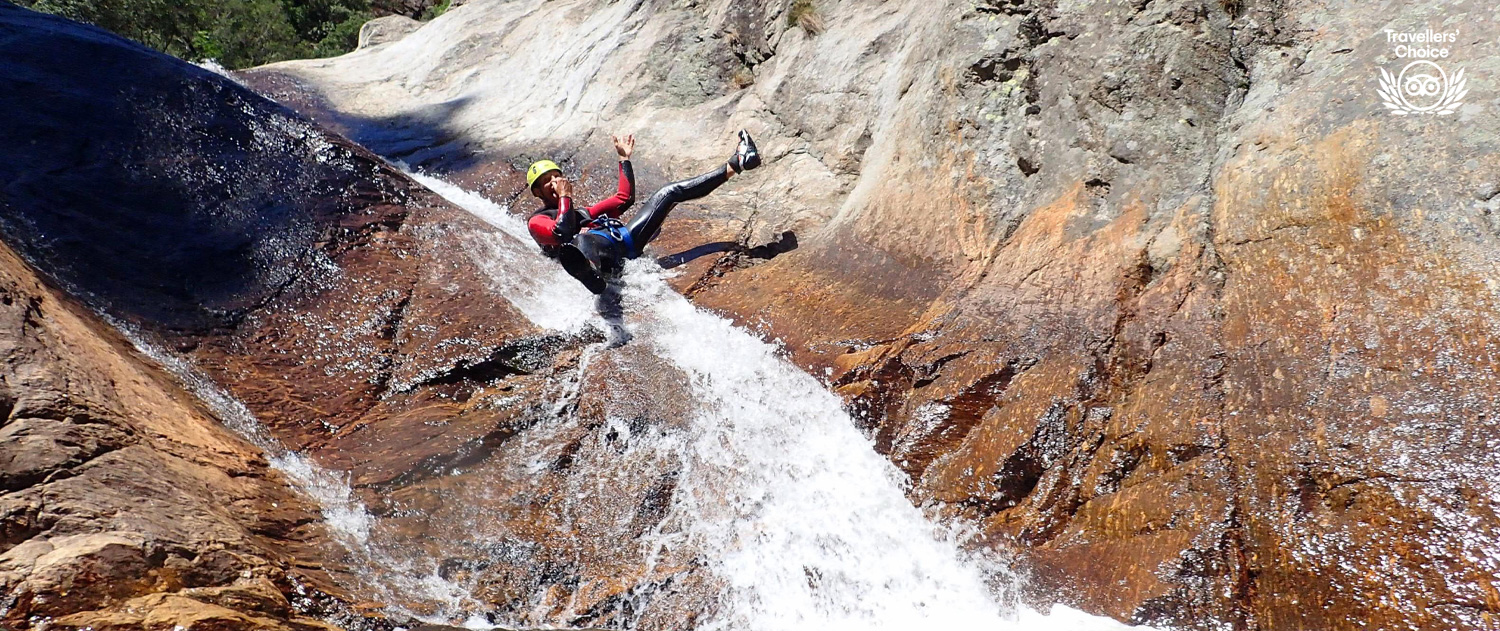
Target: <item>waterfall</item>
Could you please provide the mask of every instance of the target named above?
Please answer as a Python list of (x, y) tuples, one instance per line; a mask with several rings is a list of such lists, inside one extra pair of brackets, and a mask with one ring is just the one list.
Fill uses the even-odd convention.
[[(643, 258), (626, 267), (625, 309), (635, 345), (644, 345), (688, 376), (695, 417), (676, 435), (656, 438), (649, 447), (680, 463), (679, 481), (663, 524), (647, 536), (641, 562), (649, 564), (659, 550), (686, 544), (701, 550), (726, 588), (715, 614), (697, 624), (702, 630), (883, 629), (1120, 629), (1124, 625), (1059, 606), (1046, 616), (1011, 602), (1016, 580), (998, 563), (960, 551), (954, 529), (930, 522), (905, 496), (906, 479), (892, 464), (877, 454), (835, 397), (819, 382), (777, 355), (776, 347), (722, 318), (700, 310), (667, 286), (662, 268)], [(579, 328), (594, 319), (588, 293), (554, 263), (535, 253), (521, 220), (499, 205), (436, 178), (414, 172), (417, 181), (497, 227), (497, 234), (477, 239), (471, 254), (493, 277), (495, 289), (541, 326), (559, 329)]]
[[(1091, 630), (1126, 628), (1119, 623), (1058, 606), (1045, 615), (1015, 603), (1017, 580), (999, 560), (961, 550), (957, 526), (931, 523), (906, 497), (907, 480), (856, 428), (839, 401), (821, 383), (778, 356), (777, 348), (725, 319), (698, 309), (666, 284), (667, 272), (645, 258), (627, 265), (624, 299), (632, 339), (688, 377), (681, 385), (694, 402), (692, 417), (666, 435), (642, 436), (632, 448), (676, 465), (678, 482), (662, 522), (643, 535), (639, 564), (650, 567), (675, 547), (697, 549), (722, 587), (715, 610), (694, 626), (702, 631), (865, 630), (921, 628)], [(298, 490), (319, 504), (331, 534), (348, 552), (359, 590), (388, 603), (422, 602), (425, 615), (392, 605), (394, 612), (439, 623), (458, 620), (475, 630), (492, 626), (470, 585), (442, 578), (433, 559), (413, 556), (385, 536), (342, 477), (283, 447), (245, 406), (182, 357), (162, 349), (126, 323), (104, 316), (140, 350), (176, 376), (227, 425), (261, 449)], [(541, 327), (571, 331), (604, 326), (593, 312), (590, 294), (535, 250), (521, 220), (487, 199), (430, 176), (413, 174), (420, 182), (496, 227), (496, 231), (471, 235), (469, 253), (491, 277), (493, 288)], [(612, 351), (598, 344), (586, 350), (572, 385), (574, 396), (591, 359)], [(539, 611), (509, 623), (536, 626), (556, 624), (547, 611)], [(611, 423), (611, 431), (631, 432), (625, 424)], [(551, 409), (562, 415), (567, 407), (560, 400)], [(485, 541), (452, 542), (456, 549)]]
[[(105, 313), (99, 313), (100, 317), (117, 330), (140, 352), (168, 371), (186, 389), (204, 403), (219, 421), (265, 453), (269, 464), (284, 475), (295, 489), (318, 505), (325, 525), (335, 541), (349, 554), (350, 568), (361, 584), (352, 586), (388, 603), (416, 599), (435, 604), (443, 611), (460, 611), (473, 602), (465, 587), (441, 579), (430, 563), (420, 564), (372, 533), (377, 522), (355, 495), (346, 477), (322, 467), (304, 455), (287, 449), (243, 403), (221, 387), (190, 361), (152, 342), (149, 335), (124, 322)], [(400, 611), (414, 617), (416, 612)]]

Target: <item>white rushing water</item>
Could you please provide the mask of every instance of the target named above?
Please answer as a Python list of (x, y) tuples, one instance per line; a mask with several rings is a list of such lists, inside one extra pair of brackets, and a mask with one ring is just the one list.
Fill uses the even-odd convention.
[[(871, 448), (836, 398), (816, 380), (776, 355), (776, 348), (729, 321), (696, 308), (664, 283), (665, 271), (645, 258), (627, 266), (625, 306), (634, 344), (645, 344), (688, 376), (697, 412), (685, 434), (661, 445), (675, 451), (683, 470), (664, 528), (647, 547), (670, 547), (686, 542), (707, 554), (712, 572), (728, 586), (717, 612), (697, 628), (754, 631), (812, 630), (1011, 629), (1084, 630), (1128, 628), (1114, 621), (1055, 606), (1048, 616), (1002, 601), (1016, 586), (1000, 565), (961, 552), (951, 529), (931, 523), (904, 496), (904, 475)], [(499, 228), (501, 233), (480, 239), (472, 254), (492, 275), (497, 290), (541, 326), (571, 331), (595, 320), (589, 294), (552, 262), (536, 253), (521, 221), (497, 204), (435, 178), (415, 173), (420, 182)]]
[(335, 541), (350, 554), (350, 566), (362, 583), (358, 587), (381, 599), (391, 602), (412, 599), (443, 604), (450, 610), (460, 610), (473, 602), (466, 588), (441, 579), (432, 564), (408, 558), (398, 549), (372, 535), (376, 521), (353, 491), (346, 477), (320, 466), (304, 455), (290, 450), (273, 436), (244, 404), (216, 383), (188, 360), (161, 347), (135, 328), (107, 314), (100, 313), (100, 317), (122, 333), (136, 349), (162, 366), (206, 405), (221, 422), (264, 452), (270, 465), (285, 475), (293, 487), (318, 505), (324, 521)]
[(204, 402), (218, 420), (263, 451), (272, 467), (286, 475), (297, 489), (318, 503), (325, 520), (342, 545), (357, 547), (363, 546), (368, 539), (372, 519), (342, 477), (318, 466), (303, 455), (289, 450), (276, 439), (243, 403), (231, 395), (189, 361), (149, 341), (148, 337), (134, 327), (107, 314), (99, 313), (100, 317), (120, 332), (139, 351), (167, 370), (190, 392)]

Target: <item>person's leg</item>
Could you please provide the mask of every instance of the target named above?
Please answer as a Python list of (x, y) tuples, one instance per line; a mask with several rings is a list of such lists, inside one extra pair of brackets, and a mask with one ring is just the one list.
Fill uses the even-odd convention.
[(608, 347), (612, 348), (620, 346), (628, 342), (632, 337), (624, 323), (624, 312), (621, 292), (623, 288), (620, 280), (616, 279), (608, 282), (604, 291), (595, 296), (595, 307), (596, 311), (604, 321), (608, 329)]
[(605, 291), (606, 283), (596, 270), (587, 257), (579, 248), (572, 244), (561, 246), (557, 253), (557, 258), (569, 275), (578, 280), (593, 293), (597, 295)]
[(639, 256), (649, 242), (656, 237), (666, 217), (677, 203), (704, 197), (738, 173), (758, 167), (761, 163), (757, 148), (747, 132), (742, 129), (739, 133), (739, 142), (734, 153), (724, 166), (694, 178), (671, 183), (652, 195), (627, 225), (635, 250), (629, 256)]
[(622, 245), (615, 240), (597, 231), (587, 230), (574, 237), (573, 244), (592, 265), (596, 272), (603, 276), (607, 276), (618, 272), (627, 256)]
[(662, 224), (669, 213), (678, 203), (704, 197), (728, 180), (732, 171), (726, 166), (721, 166), (712, 171), (693, 178), (671, 183), (654, 193), (626, 225), (630, 233), (638, 255), (645, 245), (659, 233)]

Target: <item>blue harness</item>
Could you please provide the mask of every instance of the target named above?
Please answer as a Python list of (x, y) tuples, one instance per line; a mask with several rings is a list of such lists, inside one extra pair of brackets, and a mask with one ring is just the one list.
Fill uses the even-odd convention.
[(629, 259), (636, 258), (639, 254), (636, 248), (629, 230), (624, 224), (617, 219), (606, 216), (602, 216), (591, 221), (588, 225), (591, 231), (608, 237), (619, 245), (624, 247), (625, 258)]

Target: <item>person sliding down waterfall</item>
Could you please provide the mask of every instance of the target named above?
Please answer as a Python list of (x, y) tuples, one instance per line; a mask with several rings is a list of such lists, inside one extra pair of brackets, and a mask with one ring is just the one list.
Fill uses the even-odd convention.
[(654, 193), (628, 222), (622, 222), (618, 217), (634, 203), (634, 178), (630, 158), (634, 148), (634, 135), (613, 138), (619, 158), (619, 185), (615, 196), (582, 209), (575, 206), (572, 198), (573, 186), (555, 162), (543, 159), (531, 165), (527, 172), (527, 182), (533, 194), (543, 202), (543, 207), (532, 213), (528, 222), (529, 232), (548, 256), (557, 259), (569, 274), (584, 284), (597, 298), (598, 310), (619, 334), (625, 333), (619, 325), (620, 312), (617, 282), (624, 261), (639, 257), (647, 244), (658, 235), (665, 218), (678, 203), (704, 197), (738, 173), (758, 167), (762, 161), (748, 132), (741, 130), (736, 151), (724, 166), (690, 179), (670, 183)]

